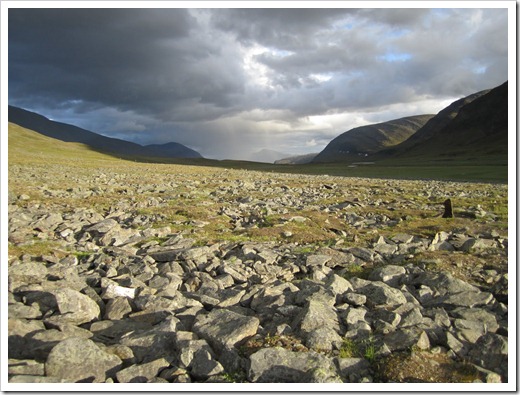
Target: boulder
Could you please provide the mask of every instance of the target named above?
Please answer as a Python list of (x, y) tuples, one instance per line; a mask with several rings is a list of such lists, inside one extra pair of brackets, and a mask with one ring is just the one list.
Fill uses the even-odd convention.
[(88, 339), (76, 338), (69, 338), (58, 343), (51, 351), (45, 363), (45, 369), (46, 375), (65, 380), (68, 382), (103, 382), (110, 377), (115, 377), (116, 372), (120, 370), (122, 366), (122, 362), (117, 356), (108, 353), (102, 350), (92, 341)]
[(200, 314), (196, 316), (193, 326), (193, 331), (200, 337), (206, 340), (217, 352), (221, 352), (225, 347), (234, 347), (238, 345), (246, 339), (256, 334), (260, 322), (258, 318), (239, 314), (227, 309), (214, 309), (206, 314)]
[(144, 383), (148, 382), (159, 375), (162, 370), (170, 366), (170, 362), (164, 358), (160, 358), (149, 362), (148, 363), (133, 365), (127, 368), (121, 370), (116, 373), (116, 377), (119, 383)]
[(333, 378), (337, 377), (337, 373), (336, 368), (332, 360), (322, 355), (312, 351), (301, 353), (286, 350), (279, 347), (265, 348), (258, 351), (250, 356), (251, 363), (248, 373), (248, 380), (252, 382), (265, 383), (306, 383), (313, 382), (316, 376), (323, 372), (323, 379)]
[(65, 288), (54, 291), (60, 315), (52, 316), (48, 320), (55, 323), (62, 322), (71, 323), (77, 325), (83, 324), (100, 318), (100, 309), (97, 303), (86, 295), (74, 290)]
[(386, 284), (380, 281), (375, 281), (369, 283), (356, 291), (363, 294), (367, 297), (367, 305), (372, 306), (380, 306), (395, 307), (403, 304), (407, 302), (406, 298), (401, 291)]

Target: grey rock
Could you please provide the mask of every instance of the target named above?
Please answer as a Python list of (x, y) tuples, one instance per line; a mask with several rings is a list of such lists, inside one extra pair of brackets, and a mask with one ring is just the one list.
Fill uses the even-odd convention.
[(386, 284), (380, 281), (374, 281), (361, 288), (356, 291), (363, 294), (367, 297), (367, 304), (374, 306), (398, 306), (407, 302), (406, 298), (400, 290), (393, 288)]
[(324, 326), (338, 332), (340, 328), (336, 310), (331, 306), (315, 300), (310, 300), (296, 318), (291, 326), (294, 328), (298, 328), (299, 332), (304, 336), (315, 330)]
[(46, 266), (40, 262), (23, 262), (25, 263), (14, 264), (9, 266), (8, 271), (8, 280), (10, 285), (10, 289), (14, 286), (21, 284), (30, 284), (41, 283), (45, 278), (48, 273)]
[(406, 272), (405, 268), (401, 266), (387, 265), (388, 266), (379, 267), (375, 269), (371, 272), (369, 276), (369, 280), (374, 281), (381, 281), (392, 287), (398, 287), (400, 280), (405, 276)]
[(66, 289), (60, 289), (53, 292), (55, 296), (60, 314), (49, 318), (49, 321), (56, 322), (66, 322), (78, 325), (92, 321), (100, 318), (100, 309), (97, 303), (87, 296), (75, 290), (64, 288)]
[(392, 352), (405, 350), (411, 348), (409, 347), (415, 346), (420, 349), (425, 350), (430, 348), (430, 343), (429, 338), (426, 332), (418, 329), (414, 329), (402, 328), (404, 329), (399, 329), (384, 336), (383, 341), (388, 348)]
[(247, 338), (256, 334), (260, 322), (258, 318), (242, 315), (226, 309), (215, 309), (207, 314), (199, 314), (195, 319), (192, 330), (200, 337), (204, 339), (211, 345), (213, 349), (219, 352), (228, 347), (234, 347), (238, 345)]
[(434, 299), (432, 302), (435, 305), (441, 304), (442, 305), (453, 307), (461, 306), (462, 307), (468, 307), (470, 308), (480, 306), (484, 306), (491, 303), (494, 298), (492, 294), (487, 292), (464, 291), (459, 293), (453, 294), (449, 294), (442, 296), (444, 297)]
[(195, 353), (192, 363), (191, 375), (196, 379), (202, 380), (221, 373), (225, 370), (220, 363), (214, 359), (211, 353), (207, 350), (201, 349)]
[(336, 296), (345, 294), (347, 292), (353, 289), (352, 286), (348, 280), (335, 274), (329, 276), (329, 277), (325, 283), (325, 287), (333, 292)]
[(160, 358), (149, 362), (148, 363), (133, 365), (127, 368), (121, 370), (116, 373), (116, 377), (119, 383), (143, 383), (148, 382), (159, 375), (162, 370), (170, 366), (170, 361), (164, 358)]
[(187, 369), (192, 367), (194, 358), (196, 353), (203, 350), (211, 354), (213, 354), (212, 350), (208, 343), (203, 339), (182, 339), (182, 335), (181, 337), (176, 337), (175, 347), (178, 351), (177, 357), (177, 362), (179, 366)]
[(129, 333), (121, 338), (119, 342), (121, 344), (130, 347), (134, 354), (137, 363), (147, 362), (162, 358), (167, 358), (172, 356), (175, 342), (175, 332), (164, 332), (160, 330), (148, 330), (144, 329), (139, 331)]
[(308, 255), (306, 259), (306, 264), (307, 266), (316, 267), (322, 267), (333, 258), (327, 255)]
[(362, 306), (366, 303), (367, 299), (366, 295), (360, 294), (361, 293), (350, 292), (346, 292), (343, 296), (343, 300), (347, 303), (353, 306)]
[(32, 306), (27, 306), (22, 303), (16, 303), (8, 305), (8, 317), (15, 318), (19, 318), (36, 319), (42, 317), (42, 313), (39, 308), (36, 304), (30, 305)]
[(371, 367), (370, 363), (367, 359), (363, 358), (335, 358), (334, 360), (337, 366), (340, 377), (342, 378), (344, 382), (349, 382), (353, 383), (360, 382), (363, 377), (368, 377), (371, 373)]
[(58, 343), (51, 351), (45, 363), (45, 369), (46, 375), (73, 382), (85, 381), (88, 382), (104, 382), (109, 377), (114, 377), (116, 373), (122, 366), (122, 361), (116, 356), (103, 351), (92, 341), (88, 339), (76, 338), (69, 338)]
[(337, 371), (332, 360), (312, 351), (305, 353), (292, 352), (279, 347), (262, 349), (251, 355), (250, 358), (251, 364), (248, 373), (248, 379), (252, 382), (267, 383), (271, 382), (276, 383), (304, 383), (313, 381), (317, 370), (321, 371), (325, 377), (333, 377), (337, 375)]
[(485, 310), (481, 308), (458, 308), (451, 312), (452, 316), (463, 319), (477, 322), (482, 323), (485, 327), (486, 332), (491, 332), (493, 333), (497, 331), (499, 327), (496, 317), (492, 312)]
[(318, 351), (331, 351), (334, 349), (339, 349), (342, 342), (341, 336), (333, 329), (327, 326), (323, 326), (314, 330), (307, 334), (305, 341), (305, 345), (310, 349)]
[(8, 380), (9, 383), (66, 383), (70, 381), (62, 379), (55, 377), (48, 376), (30, 375), (15, 375)]
[(119, 320), (124, 318), (128, 316), (132, 312), (132, 308), (127, 298), (121, 297), (117, 297), (109, 300), (106, 306), (105, 314), (103, 318), (106, 320)]
[(478, 339), (476, 343), (471, 348), (468, 354), (468, 358), (477, 365), (497, 373), (503, 377), (503, 382), (508, 382), (508, 341), (506, 337), (491, 333), (487, 333)]
[(45, 372), (44, 363), (38, 362), (34, 360), (20, 359), (8, 359), (8, 375), (23, 375), (44, 376)]

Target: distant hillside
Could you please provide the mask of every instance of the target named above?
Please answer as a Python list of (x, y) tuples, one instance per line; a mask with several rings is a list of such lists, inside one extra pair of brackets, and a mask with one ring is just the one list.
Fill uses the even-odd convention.
[(461, 157), (466, 159), (481, 160), (486, 156), (493, 155), (500, 155), (507, 159), (508, 143), (508, 85), (506, 81), (505, 83), (493, 89), (477, 93), (455, 102), (443, 110), (408, 140), (396, 146), (389, 153), (392, 157), (407, 158), (419, 157), (424, 158), (437, 158), (441, 159)]
[(273, 163), (277, 164), (306, 164), (312, 162), (312, 160), (319, 154), (317, 153), (311, 153), (309, 154), (301, 155), (289, 157), (278, 160)]
[(143, 157), (198, 158), (202, 157), (198, 152), (178, 143), (172, 143), (151, 145), (145, 146), (123, 140), (108, 137), (71, 125), (59, 122), (52, 121), (41, 115), (17, 107), (9, 106), (9, 110), (8, 117), (10, 122), (53, 138), (67, 142), (76, 142), (85, 144), (92, 148), (101, 152), (125, 156)]
[(248, 156), (247, 160), (256, 162), (269, 163), (273, 163), (278, 160), (283, 158), (289, 156), (289, 154), (273, 150), (267, 149), (262, 149)]
[(429, 121), (435, 115), (418, 115), (389, 121), (381, 123), (358, 127), (345, 132), (334, 139), (312, 160), (313, 163), (324, 162), (340, 162), (356, 160), (376, 153), (382, 150), (396, 145), (406, 140)]
[(8, 124), (8, 152), (9, 164), (33, 162), (39, 163), (67, 163), (91, 161), (96, 161), (99, 165), (103, 162), (113, 162), (119, 160), (112, 156), (94, 151), (88, 146), (82, 143), (64, 142), (25, 128), (10, 122)]

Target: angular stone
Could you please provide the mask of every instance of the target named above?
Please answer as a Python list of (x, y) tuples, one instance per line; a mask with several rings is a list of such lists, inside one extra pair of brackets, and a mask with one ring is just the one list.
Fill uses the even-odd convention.
[(455, 306), (468, 307), (470, 308), (480, 306), (484, 306), (490, 303), (494, 299), (492, 294), (488, 292), (463, 291), (459, 293), (445, 295), (444, 297), (435, 299), (433, 304), (440, 304), (450, 306)]
[(478, 339), (478, 340), (471, 349), (468, 354), (468, 358), (477, 365), (497, 373), (503, 377), (503, 382), (508, 382), (508, 338), (492, 333), (487, 333)]
[(101, 221), (93, 225), (88, 227), (84, 230), (95, 235), (102, 235), (108, 232), (115, 227), (118, 226), (118, 222), (113, 219), (109, 218)]
[(344, 321), (347, 325), (348, 326), (355, 324), (358, 322), (366, 322), (365, 317), (367, 313), (367, 309), (363, 308), (357, 308), (349, 307), (344, 317)]
[(25, 359), (33, 359), (34, 357), (32, 350), (34, 343), (31, 339), (30, 336), (45, 329), (44, 323), (40, 321), (12, 318), (8, 318), (8, 358)]
[(45, 373), (44, 364), (34, 360), (8, 359), (8, 375), (26, 375), (43, 376)]
[(376, 268), (371, 272), (369, 276), (369, 280), (374, 281), (381, 281), (388, 285), (393, 287), (397, 287), (401, 278), (403, 278), (406, 273), (405, 268), (401, 266), (391, 265), (387, 265), (385, 266)]
[(310, 349), (318, 351), (331, 351), (334, 349), (338, 349), (342, 342), (342, 339), (335, 330), (326, 326), (322, 326), (324, 327), (318, 328), (307, 334), (305, 341), (305, 345)]
[(441, 295), (450, 294), (456, 294), (465, 291), (479, 292), (478, 288), (461, 280), (454, 277), (448, 273), (441, 273), (423, 272), (411, 281), (410, 284), (415, 286), (420, 285), (425, 285), (436, 291)]
[(446, 241), (440, 241), (436, 243), (432, 242), (432, 243), (428, 248), (429, 251), (454, 251), (455, 247), (450, 242)]
[(121, 368), (122, 362), (117, 356), (104, 352), (92, 341), (88, 339), (76, 338), (69, 338), (58, 343), (51, 351), (45, 363), (45, 371), (47, 376), (51, 376), (66, 380), (69, 382), (104, 382), (109, 377), (114, 377), (116, 372)]
[(122, 338), (119, 343), (131, 348), (134, 354), (137, 363), (149, 362), (163, 357), (168, 358), (172, 356), (174, 352), (175, 336), (175, 332), (163, 332), (159, 330), (142, 330), (130, 333)]
[(155, 377), (159, 375), (162, 370), (170, 366), (170, 362), (164, 358), (160, 358), (143, 364), (133, 365), (120, 371), (116, 373), (116, 377), (119, 383), (143, 383), (148, 382)]
[(363, 294), (367, 297), (367, 304), (374, 306), (389, 306), (389, 307), (401, 305), (408, 302), (405, 297), (401, 291), (386, 284), (380, 281), (374, 281), (361, 288), (356, 291)]
[(306, 264), (307, 266), (316, 267), (321, 267), (323, 266), (332, 259), (330, 256), (326, 255), (308, 255), (306, 259)]
[(111, 299), (121, 297), (129, 298), (134, 300), (136, 293), (136, 289), (132, 288), (122, 287), (114, 283), (108, 283), (104, 289), (102, 294), (100, 298), (107, 299)]
[(386, 256), (394, 254), (398, 249), (398, 246), (393, 244), (379, 243), (374, 245), (373, 250), (382, 255), (386, 255)]
[(110, 299), (107, 304), (104, 316), (104, 320), (119, 320), (124, 318), (133, 311), (132, 310), (127, 298), (121, 297), (116, 297), (118, 298)]
[(341, 295), (353, 289), (352, 286), (348, 280), (335, 274), (334, 274), (328, 278), (325, 284), (325, 287), (330, 290), (335, 294), (337, 295)]
[(9, 379), (8, 383), (66, 383), (70, 381), (62, 379), (55, 377), (46, 376), (32, 375), (16, 375)]
[(242, 341), (256, 334), (260, 322), (258, 318), (245, 316), (226, 309), (214, 309), (207, 314), (199, 314), (196, 318), (192, 330), (200, 337), (204, 339), (218, 352), (227, 347), (235, 347)]
[(383, 341), (390, 351), (392, 352), (405, 350), (413, 346), (416, 346), (421, 349), (425, 350), (430, 348), (430, 342), (428, 336), (425, 331), (415, 328), (402, 328), (404, 329), (399, 329), (384, 336)]
[(332, 329), (339, 332), (339, 326), (338, 317), (335, 309), (329, 305), (319, 302), (321, 301), (310, 300), (296, 318), (291, 326), (298, 329), (304, 336), (315, 330), (324, 326)]
[(360, 382), (363, 377), (370, 375), (371, 371), (371, 367), (370, 363), (367, 359), (363, 358), (335, 358), (336, 363), (340, 377), (343, 378), (343, 382), (349, 382), (353, 383)]
[(74, 290), (65, 288), (53, 291), (57, 302), (60, 313), (60, 315), (49, 318), (49, 321), (54, 322), (66, 322), (78, 325), (92, 321), (100, 318), (100, 309), (97, 303), (86, 295)]
[(343, 298), (345, 302), (353, 306), (361, 306), (365, 304), (368, 298), (364, 295), (359, 293), (349, 292), (348, 292), (344, 294), (344, 298)]
[(460, 318), (467, 320), (479, 322), (485, 325), (486, 332), (496, 332), (499, 327), (495, 314), (481, 308), (458, 308), (453, 310), (451, 314), (455, 317)]
[(8, 269), (8, 279), (9, 283), (16, 283), (31, 284), (40, 283), (47, 277), (48, 271), (46, 267), (43, 263), (39, 262), (28, 262), (14, 265), (10, 265)]
[(332, 360), (322, 355), (312, 351), (303, 353), (289, 351), (279, 347), (265, 348), (258, 351), (250, 356), (251, 364), (248, 373), (248, 379), (252, 382), (267, 383), (271, 382), (276, 383), (305, 383), (313, 381), (313, 378), (318, 371), (328, 377), (332, 377), (337, 376), (337, 371)]
[(13, 304), (8, 304), (8, 317), (13, 318), (21, 318), (34, 319), (41, 318), (42, 314), (38, 306), (36, 305), (27, 306), (22, 303), (17, 303)]
[(178, 349), (177, 359), (177, 363), (182, 367), (187, 368), (191, 368), (193, 363), (194, 357), (196, 353), (202, 350), (212, 353), (212, 350), (208, 343), (203, 339), (189, 339), (183, 340), (181, 335), (181, 337), (176, 337), (176, 349)]
[(196, 379), (203, 380), (221, 373), (225, 370), (220, 363), (214, 359), (210, 352), (206, 350), (200, 350), (195, 353), (192, 363), (191, 375)]
[(348, 249), (349, 252), (356, 257), (366, 262), (372, 262), (374, 259), (374, 251), (366, 248), (358, 247), (353, 247)]

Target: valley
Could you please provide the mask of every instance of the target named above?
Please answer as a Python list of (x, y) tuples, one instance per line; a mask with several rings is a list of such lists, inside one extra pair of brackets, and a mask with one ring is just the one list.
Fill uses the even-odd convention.
[[(508, 382), (508, 183), (466, 182), (486, 172), (468, 170), (463, 182), (436, 179), (411, 180), (413, 168), (406, 168), (400, 180), (372, 165), (338, 169), (338, 174), (326, 164), (308, 166), (308, 174), (288, 174), (292, 166), (251, 164), (238, 170), (229, 162), (139, 163), (96, 152), (84, 145), (58, 141), (10, 123), (8, 177), (8, 250), (9, 382), (59, 383), (68, 382), (126, 383), (243, 383), (245, 389), (254, 382), (303, 382), (334, 386), (344, 383), (432, 383), (436, 382), (499, 383)], [(442, 218), (444, 199), (454, 202), (454, 218)], [(356, 171), (371, 175), (356, 177)]]

